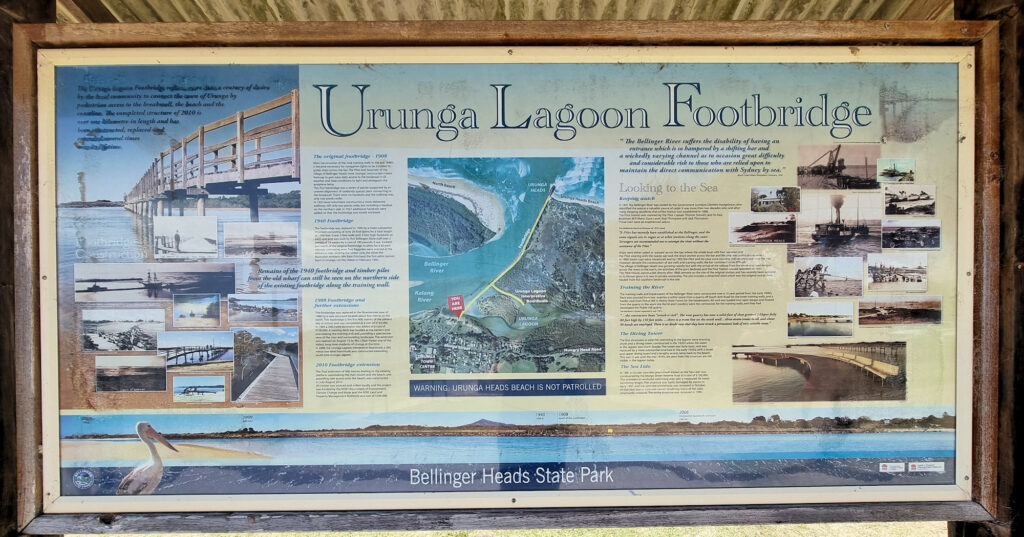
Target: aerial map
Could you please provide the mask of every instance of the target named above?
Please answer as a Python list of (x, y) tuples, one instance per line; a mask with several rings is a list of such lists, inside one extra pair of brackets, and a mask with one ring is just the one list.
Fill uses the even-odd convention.
[(600, 158), (481, 158), (409, 159), (408, 208), (410, 271), (410, 360), (412, 373), (506, 373), (593, 372), (605, 370), (604, 161)]

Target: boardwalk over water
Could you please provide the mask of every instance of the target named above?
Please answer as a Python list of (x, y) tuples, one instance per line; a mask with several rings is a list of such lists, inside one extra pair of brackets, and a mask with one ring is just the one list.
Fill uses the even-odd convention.
[(175, 206), (179, 216), (183, 215), (187, 198), (196, 198), (197, 215), (205, 215), (206, 198), (210, 195), (249, 195), (250, 221), (259, 221), (258, 195), (267, 191), (259, 188), (262, 184), (300, 181), (299, 134), (299, 103), (297, 89), (288, 94), (258, 106), (237, 112), (233, 115), (201, 126), (159, 154), (139, 181), (125, 197), (124, 208), (138, 215), (147, 217), (171, 215)]
[(290, 357), (280, 354), (267, 351), (268, 355), (272, 356), (272, 360), (249, 386), (235, 399), (240, 402), (299, 401), (298, 375)]

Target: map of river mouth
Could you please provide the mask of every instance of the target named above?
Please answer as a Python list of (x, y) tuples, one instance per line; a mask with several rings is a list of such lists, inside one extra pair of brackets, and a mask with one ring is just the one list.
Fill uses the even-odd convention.
[(558, 158), (417, 158), (408, 160), (408, 216), (410, 264), (410, 365), (412, 373), (540, 373), (595, 372), (605, 371), (605, 270), (604, 161), (600, 157)]

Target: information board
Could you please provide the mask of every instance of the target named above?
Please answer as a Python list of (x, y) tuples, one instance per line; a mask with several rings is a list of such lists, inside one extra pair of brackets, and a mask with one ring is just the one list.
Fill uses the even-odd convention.
[(452, 507), (604, 506), (969, 500), (971, 468), (971, 278), (973, 223), (973, 47), (734, 47), (582, 48), (495, 47), (430, 49), (255, 49), (43, 50), (39, 52), (45, 481), (49, 512)]

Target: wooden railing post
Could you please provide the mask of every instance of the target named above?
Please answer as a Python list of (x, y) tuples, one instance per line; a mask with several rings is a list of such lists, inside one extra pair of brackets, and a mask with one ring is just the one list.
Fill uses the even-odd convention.
[(237, 133), (235, 153), (236, 155), (236, 163), (238, 174), (238, 183), (244, 183), (244, 166), (245, 150), (244, 146), (245, 142), (244, 137), (244, 116), (242, 111), (238, 111), (236, 114), (236, 127)]
[(300, 122), (299, 113), (299, 94), (296, 88), (291, 91), (291, 129), (292, 159), (293, 177), (301, 177), (300, 168), (300, 149), (299, 126)]

